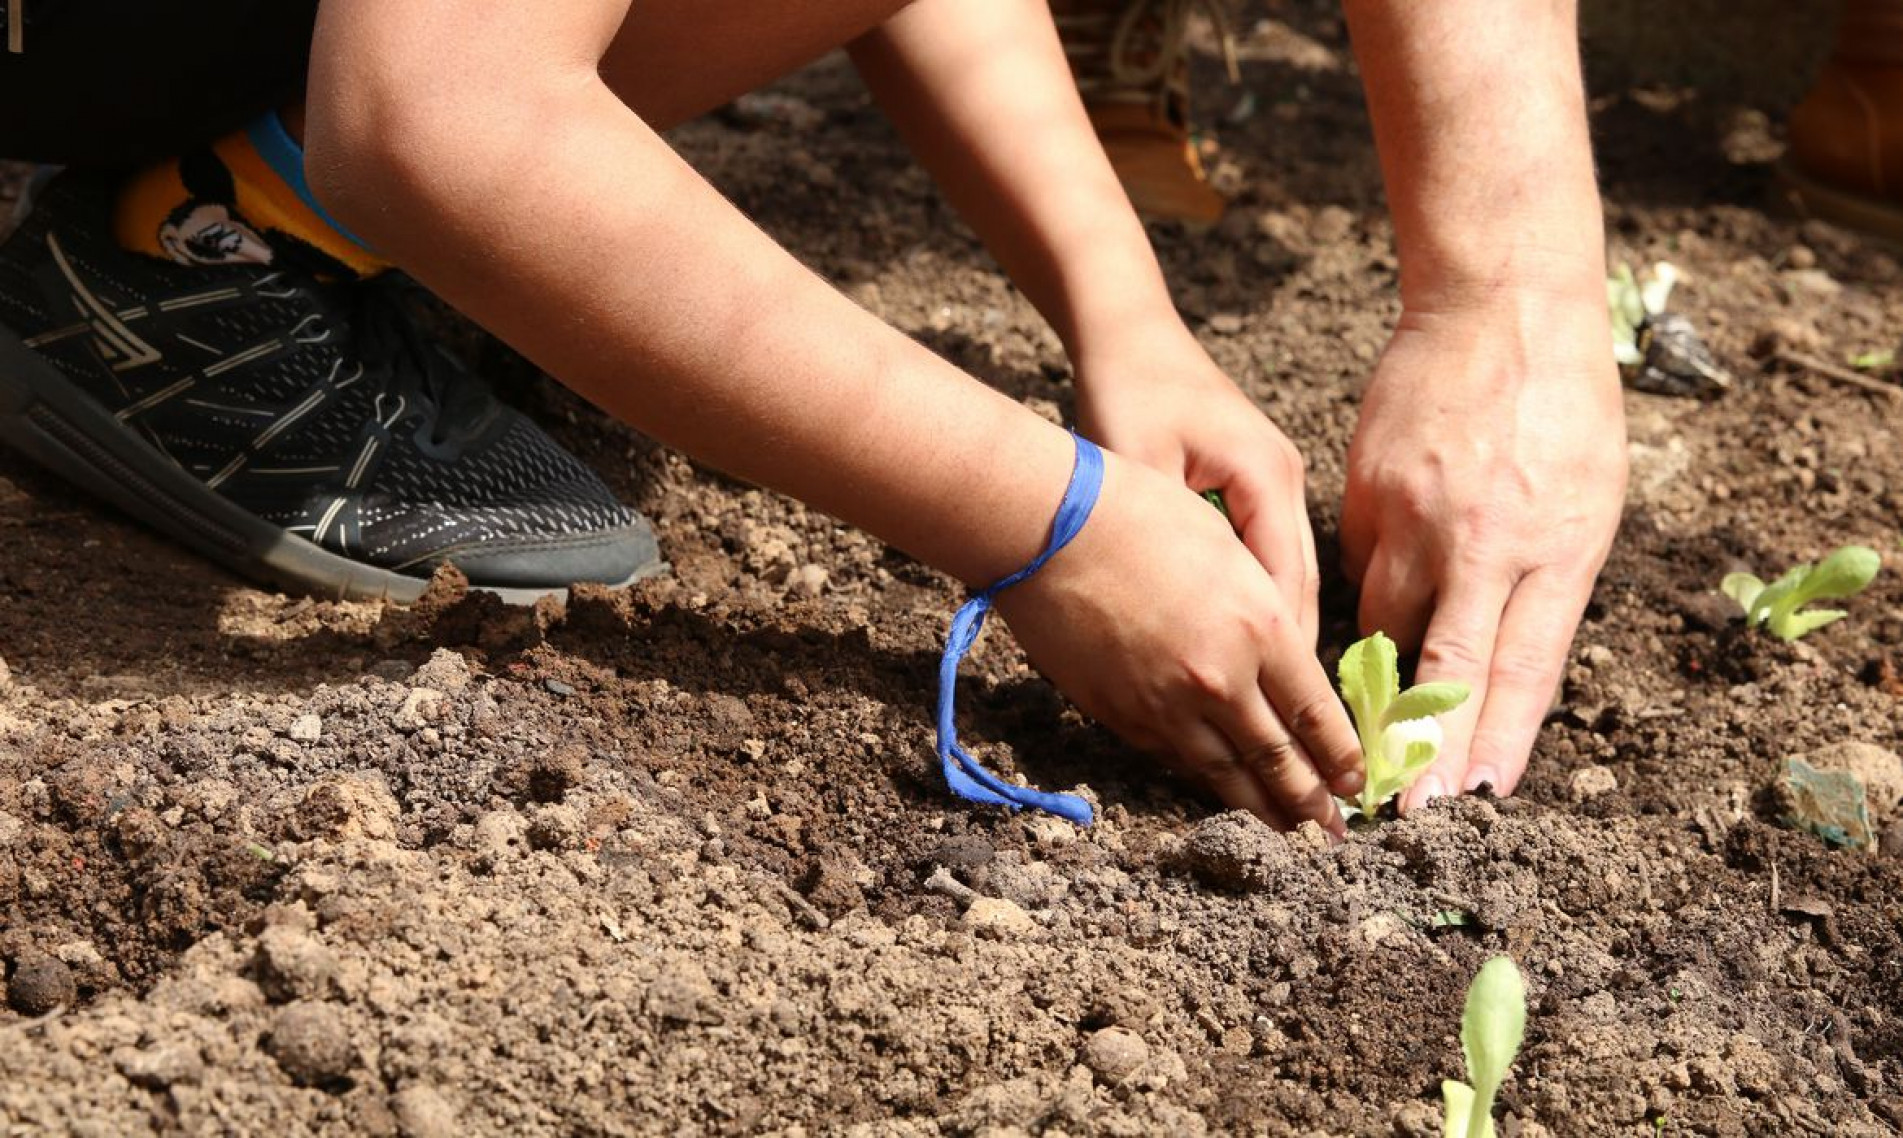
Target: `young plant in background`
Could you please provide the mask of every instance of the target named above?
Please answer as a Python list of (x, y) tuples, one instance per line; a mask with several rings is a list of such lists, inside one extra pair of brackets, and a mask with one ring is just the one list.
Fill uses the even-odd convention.
[(1445, 1110), (1443, 1138), (1495, 1138), (1492, 1112), (1495, 1096), (1522, 1043), (1526, 1017), (1524, 982), (1512, 959), (1502, 955), (1488, 960), (1470, 984), (1462, 1020), (1461, 1038), (1469, 1084), (1447, 1079), (1441, 1083)]
[(1443, 732), (1435, 717), (1460, 705), (1469, 695), (1468, 685), (1456, 682), (1421, 683), (1402, 692), (1399, 686), (1398, 653), (1394, 642), (1379, 631), (1349, 647), (1339, 663), (1338, 674), (1341, 690), (1355, 720), (1367, 771), (1364, 789), (1353, 803), (1343, 803), (1345, 815), (1372, 817), (1380, 807), (1411, 785), (1435, 759), (1443, 743)]
[(1666, 262), (1659, 262), (1636, 276), (1629, 266), (1621, 264), (1606, 284), (1611, 319), (1614, 356), (1627, 383), (1639, 390), (1663, 395), (1697, 397), (1720, 394), (1732, 385), (1732, 377), (1714, 358), (1689, 318), (1667, 311), (1667, 302), (1679, 277), (1678, 269)]
[(1798, 565), (1769, 585), (1750, 573), (1730, 573), (1721, 582), (1721, 590), (1743, 608), (1748, 626), (1763, 626), (1780, 639), (1790, 642), (1849, 615), (1842, 609), (1799, 610), (1812, 602), (1847, 599), (1864, 590), (1872, 581), (1881, 567), (1879, 554), (1866, 546), (1848, 545), (1835, 550), (1820, 563)]

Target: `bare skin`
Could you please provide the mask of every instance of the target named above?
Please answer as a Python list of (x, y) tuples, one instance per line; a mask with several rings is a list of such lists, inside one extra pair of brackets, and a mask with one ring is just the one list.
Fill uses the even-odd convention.
[[(1098, 512), (1072, 547), (1000, 606), (1035, 662), (1091, 715), (1265, 820), (1342, 825), (1328, 791), (1351, 793), (1361, 782), (1354, 732), (1313, 652), (1312, 569), (1293, 450), (1211, 365), (1170, 309), (1154, 260), (1092, 137), (1042, 6), (1028, 0), (922, 0), (897, 15), (896, 2), (774, 5), (755, 0), (633, 7), (619, 0), (543, 5), (486, 5), (467, 0), (324, 0), (307, 96), (307, 157), (316, 191), (340, 219), (443, 296), (608, 411), (707, 463), (805, 499), (973, 585), (1003, 577), (1037, 552), (1072, 463), (1066, 435), (860, 311), (762, 235), (669, 149), (656, 133), (848, 41), (875, 91), (902, 108), (899, 124), (1073, 350), (1087, 402), (1113, 448), (1126, 431), (1167, 473), (1112, 454)], [(1248, 500), (1245, 548), (1185, 480)], [(1117, 333), (1140, 325), (1158, 329), (1140, 366), (1120, 371)], [(1138, 430), (1144, 407), (1169, 429)], [(1157, 394), (1157, 374), (1173, 378), (1175, 397)], [(1060, 178), (1043, 148), (1067, 158)], [(1200, 412), (1192, 401), (1226, 390)]]
[(1346, 0), (1349, 24), (1365, 79), (1397, 236), (1404, 315), (1370, 382), (1352, 449), (1341, 530), (1346, 567), (1362, 586), (1360, 622), (1420, 651), (1420, 678), (1467, 680), (1475, 695), (1449, 718), (1443, 755), (1407, 796), (1406, 807), (1486, 783), (1504, 795), (1516, 787), (1558, 683), (1573, 635), (1618, 524), (1626, 478), (1623, 407), (1609, 344), (1602, 219), (1591, 160), (1578, 62), (1575, 0)]

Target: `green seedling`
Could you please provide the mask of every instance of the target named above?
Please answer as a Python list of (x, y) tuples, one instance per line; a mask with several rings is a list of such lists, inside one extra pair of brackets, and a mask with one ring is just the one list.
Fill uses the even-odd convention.
[(1622, 366), (1637, 367), (1646, 360), (1642, 332), (1648, 322), (1664, 314), (1670, 294), (1678, 278), (1677, 268), (1666, 262), (1657, 262), (1642, 282), (1628, 265), (1621, 264), (1607, 282), (1608, 303), (1611, 312), (1614, 357)]
[(1470, 984), (1462, 1020), (1461, 1039), (1469, 1083), (1447, 1080), (1441, 1084), (1445, 1109), (1443, 1138), (1495, 1138), (1492, 1110), (1495, 1096), (1522, 1043), (1526, 1017), (1524, 981), (1511, 958), (1500, 956), (1488, 960)]
[(1460, 705), (1469, 695), (1469, 686), (1458, 682), (1434, 682), (1419, 684), (1402, 693), (1399, 686), (1398, 653), (1394, 642), (1379, 631), (1347, 648), (1337, 668), (1341, 689), (1355, 720), (1366, 769), (1364, 789), (1353, 803), (1343, 803), (1345, 815), (1372, 817), (1380, 807), (1410, 786), (1436, 758), (1444, 741), (1442, 729), (1435, 717)]
[(1799, 611), (1812, 602), (1847, 599), (1863, 591), (1872, 581), (1882, 565), (1878, 554), (1868, 547), (1853, 545), (1837, 548), (1820, 563), (1799, 565), (1768, 585), (1752, 574), (1739, 572), (1726, 575), (1720, 589), (1743, 608), (1748, 627), (1762, 626), (1784, 641), (1790, 642), (1849, 615), (1842, 609), (1819, 609)]

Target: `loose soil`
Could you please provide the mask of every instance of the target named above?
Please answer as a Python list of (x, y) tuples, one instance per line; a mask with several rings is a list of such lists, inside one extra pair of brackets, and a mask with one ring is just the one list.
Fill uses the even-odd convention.
[[(1777, 212), (1778, 119), (1802, 81), (1646, 72), (1645, 36), (1600, 8), (1595, 115), (1617, 257), (1682, 266), (1680, 300), (1739, 382), (1712, 401), (1630, 395), (1634, 480), (1627, 517), (1520, 797), (1447, 803), (1332, 847), (1218, 812), (1070, 711), (999, 630), (966, 665), (964, 737), (987, 763), (1046, 787), (1086, 786), (1103, 811), (1092, 830), (958, 805), (938, 782), (927, 724), (936, 651), (958, 592), (948, 580), (797, 504), (705, 472), (613, 425), (493, 347), (483, 349), (509, 388), (658, 524), (676, 573), (622, 595), (588, 591), (524, 612), (441, 587), (410, 611), (281, 596), (250, 588), (102, 510), (11, 456), (0, 462), (0, 849), (0, 1130), (96, 1134), (1173, 1133), (1437, 1135), (1438, 1080), (1459, 1074), (1458, 1015), (1466, 980), (1489, 954), (1512, 952), (1530, 982), (1528, 1045), (1504, 1093), (1502, 1134), (1890, 1134), (1903, 1120), (1903, 823), (1883, 817), (1883, 852), (1844, 853), (1778, 824), (1768, 789), (1783, 758), (1847, 740), (1900, 747), (1903, 564), (1892, 564), (1848, 619), (1791, 650), (1738, 634), (1713, 586), (1733, 566), (1776, 570), (1852, 539), (1895, 550), (1903, 472), (1895, 400), (1778, 363), (1777, 348), (1828, 358), (1898, 345), (1903, 279), (1896, 256)], [(1216, 357), (1308, 453), (1317, 524), (1330, 535), (1358, 388), (1394, 314), (1394, 264), (1357, 82), (1331, 7), (1252, 8), (1241, 46), (1254, 115), (1224, 122), (1236, 93), (1203, 85), (1236, 208), (1212, 232), (1154, 229), (1180, 303)], [(680, 131), (680, 147), (749, 213), (872, 310), (1045, 414), (1069, 411), (1065, 365), (1053, 339), (955, 221), (837, 60), (778, 87), (809, 113), (725, 114)], [(1795, 68), (1814, 60), (1820, 34), (1774, 7), (1758, 29)], [(1352, 594), (1330, 581), (1324, 644), (1351, 639)]]

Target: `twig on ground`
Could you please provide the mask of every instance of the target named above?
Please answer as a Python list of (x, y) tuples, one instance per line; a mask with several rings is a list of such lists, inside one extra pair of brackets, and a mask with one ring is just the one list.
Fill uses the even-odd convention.
[(1779, 349), (1772, 357), (1779, 361), (1806, 370), (1823, 377), (1868, 391), (1881, 394), (1893, 400), (1903, 400), (1903, 387), (1862, 375), (1850, 370), (1790, 349)]

